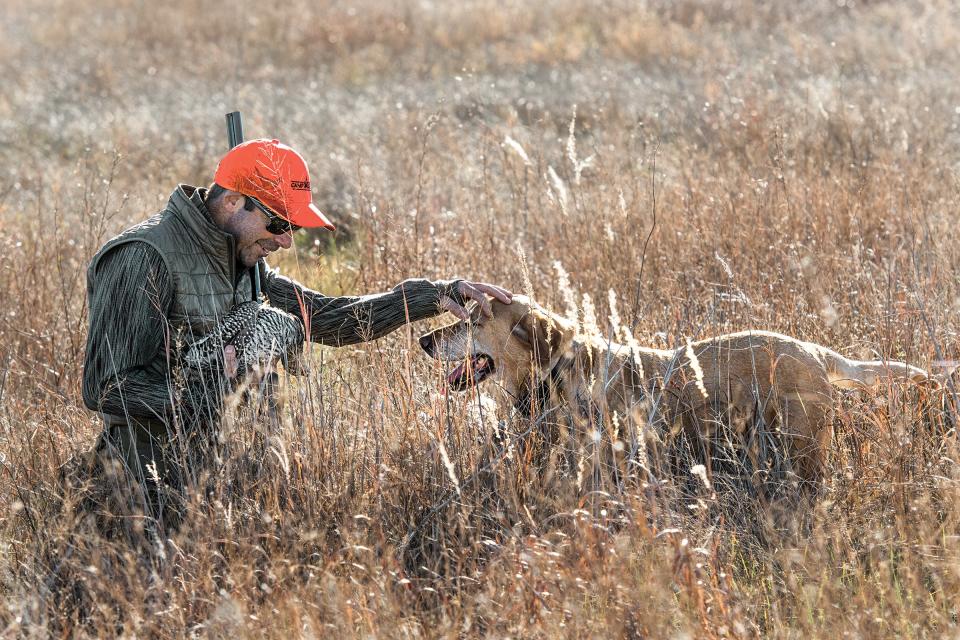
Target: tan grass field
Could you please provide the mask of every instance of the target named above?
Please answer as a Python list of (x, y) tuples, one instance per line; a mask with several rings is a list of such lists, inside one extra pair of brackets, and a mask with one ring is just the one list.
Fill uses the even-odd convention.
[[(278, 137), (301, 151), (311, 164), (314, 198), (342, 228), (336, 234), (302, 235), (281, 266), (291, 275), (329, 294), (380, 292), (407, 277), (466, 277), (502, 284), (609, 333), (611, 308), (641, 343), (668, 348), (727, 331), (761, 327), (827, 345), (853, 358), (898, 358), (928, 368), (959, 358), (960, 252), (957, 242), (960, 181), (960, 12), (952, 2), (690, 0), (309, 2), (263, 3), (178, 0), (149, 8), (128, 0), (8, 0), (0, 28), (0, 629), (9, 637), (721, 638), (940, 638), (960, 635), (960, 473), (952, 383), (939, 392), (886, 384), (875, 392), (850, 392), (839, 403), (828, 479), (813, 504), (788, 510), (769, 505), (735, 477), (725, 493), (665, 472), (653, 449), (624, 486), (585, 496), (574, 473), (519, 420), (476, 394), (442, 396), (443, 371), (421, 354), (414, 339), (440, 319), (355, 348), (313, 347), (314, 374), (289, 383), (281, 431), (269, 433), (242, 413), (228, 425), (222, 464), (194, 488), (184, 528), (151, 552), (105, 537), (70, 508), (80, 498), (57, 484), (58, 468), (92, 445), (101, 426), (79, 398), (86, 329), (85, 265), (104, 239), (160, 209), (177, 183), (208, 184), (225, 145), (224, 113), (241, 109), (247, 137)], [(508, 455), (492, 447), (492, 430), (510, 433)], [(596, 452), (587, 444), (573, 453), (587, 469)]]

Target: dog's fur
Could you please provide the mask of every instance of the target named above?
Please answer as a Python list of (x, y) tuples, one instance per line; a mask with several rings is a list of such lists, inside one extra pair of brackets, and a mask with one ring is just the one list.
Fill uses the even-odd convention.
[(672, 351), (611, 343), (601, 337), (577, 335), (575, 324), (532, 303), (525, 296), (515, 296), (510, 306), (493, 301), (493, 316), (487, 319), (474, 307), (471, 322), (457, 322), (422, 336), (419, 343), (427, 353), (438, 360), (462, 362), (446, 380), (453, 389), (464, 390), (488, 378), (495, 380), (521, 412), (543, 411), (552, 400), (585, 417), (591, 410), (628, 416), (647, 399), (658, 398), (658, 413), (667, 429), (685, 432), (689, 438), (709, 439), (719, 420), (740, 434), (762, 422), (781, 431), (791, 469), (803, 480), (815, 482), (822, 478), (832, 433), (835, 387), (855, 388), (872, 386), (887, 378), (928, 380), (926, 371), (899, 361), (853, 361), (826, 347), (768, 331), (745, 331), (694, 342)]

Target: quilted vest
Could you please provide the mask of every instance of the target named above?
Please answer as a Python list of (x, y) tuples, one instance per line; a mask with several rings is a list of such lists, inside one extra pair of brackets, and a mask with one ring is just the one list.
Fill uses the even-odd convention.
[(252, 299), (249, 270), (244, 269), (238, 280), (234, 237), (216, 226), (205, 211), (198, 207), (197, 202), (202, 201), (202, 191), (194, 187), (181, 184), (175, 189), (163, 211), (122, 233), (106, 243), (90, 262), (89, 275), (94, 273), (101, 258), (114, 247), (131, 242), (143, 242), (154, 248), (163, 259), (171, 279), (173, 290), (172, 307), (168, 315), (172, 334), (189, 343), (201, 338), (236, 304)]

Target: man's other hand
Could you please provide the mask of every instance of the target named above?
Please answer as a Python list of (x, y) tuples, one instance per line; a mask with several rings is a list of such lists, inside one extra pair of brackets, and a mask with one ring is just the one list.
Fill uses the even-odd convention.
[(234, 380), (237, 376), (239, 365), (237, 356), (236, 347), (232, 345), (225, 346), (223, 351), (224, 373), (228, 380)]
[[(488, 295), (505, 304), (511, 304), (513, 292), (498, 286), (485, 283), (478, 283), (466, 281), (460, 281), (457, 286), (457, 291), (462, 297), (464, 301), (473, 300), (477, 301), (483, 314), (488, 317), (492, 317), (492, 306), (487, 297)], [(443, 296), (440, 301), (440, 307), (462, 320), (467, 322), (470, 318), (469, 312), (455, 300), (449, 296)]]

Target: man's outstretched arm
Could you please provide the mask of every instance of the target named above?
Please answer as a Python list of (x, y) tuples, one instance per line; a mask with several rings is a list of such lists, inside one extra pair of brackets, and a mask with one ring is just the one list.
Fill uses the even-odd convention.
[(463, 308), (468, 299), (477, 299), (489, 315), (489, 302), (485, 297), (488, 293), (506, 303), (510, 302), (511, 294), (502, 288), (463, 280), (433, 281), (422, 279), (408, 279), (387, 292), (362, 296), (327, 296), (309, 289), (282, 275), (276, 269), (268, 269), (264, 274), (264, 290), (271, 304), (299, 317), (309, 317), (309, 335), (311, 341), (332, 346), (343, 346), (379, 338), (409, 322), (433, 317), (448, 310), (464, 320), (469, 316)]

